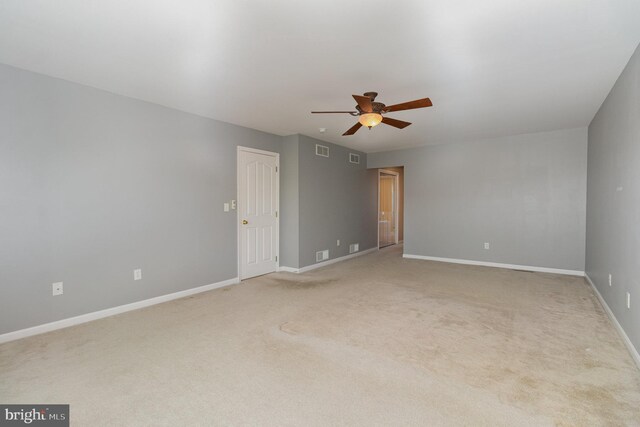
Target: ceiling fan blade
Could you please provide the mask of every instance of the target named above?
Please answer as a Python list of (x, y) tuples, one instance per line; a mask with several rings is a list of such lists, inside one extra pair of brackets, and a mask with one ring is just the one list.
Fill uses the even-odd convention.
[(313, 111), (310, 113), (315, 114), (319, 114), (336, 113), (342, 113), (357, 114), (357, 111)]
[(362, 110), (363, 112), (370, 113), (373, 111), (371, 100), (368, 96), (352, 95), (353, 97), (356, 101), (358, 105)]
[(387, 117), (383, 117), (382, 122), (383, 123), (397, 128), (402, 129), (410, 125), (411, 125), (411, 123)]
[(342, 136), (347, 136), (355, 134), (362, 126), (363, 125), (358, 122), (356, 124), (344, 133), (343, 134)]
[(429, 107), (433, 105), (429, 98), (425, 98), (398, 104), (384, 107), (384, 111), (389, 112), (407, 110), (421, 108)]

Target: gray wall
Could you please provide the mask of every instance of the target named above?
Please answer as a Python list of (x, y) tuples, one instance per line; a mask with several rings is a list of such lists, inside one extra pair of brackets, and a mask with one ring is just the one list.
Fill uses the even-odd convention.
[[(189, 114), (0, 64), (0, 275), (0, 334), (237, 277), (237, 234), (236, 211), (223, 212), (223, 203), (236, 198), (236, 147), (242, 145), (281, 153), (281, 266), (302, 267), (315, 263), (315, 250), (330, 249), (331, 259), (347, 254), (349, 242), (360, 242), (361, 251), (375, 245), (375, 177), (366, 169), (366, 154), (362, 153), (361, 165), (348, 164), (348, 149), (331, 144), (331, 158), (325, 159), (314, 156), (315, 140), (302, 136), (281, 137)], [(64, 296), (51, 297), (51, 283), (64, 281)], [(143, 269), (143, 281), (133, 281), (133, 269)], [(342, 247), (335, 247), (336, 239), (342, 239)]]
[(299, 153), (299, 135), (292, 135), (283, 138), (280, 162), (281, 171), (280, 178), (280, 261), (280, 265), (295, 268), (299, 268), (299, 161), (298, 157)]
[[(236, 211), (223, 212), (223, 203), (236, 198), (236, 146), (240, 145), (280, 152), (281, 137), (184, 113), (52, 78), (0, 65), (0, 333), (6, 332), (236, 277)], [(51, 297), (51, 283), (64, 281), (64, 296)], [(133, 268), (143, 268), (143, 281), (133, 281)]]
[[(376, 172), (367, 170), (366, 154), (340, 146), (317, 140), (307, 136), (299, 135), (299, 188), (300, 226), (299, 266), (303, 267), (316, 263), (315, 258), (316, 251), (329, 249), (331, 259), (347, 255), (350, 243), (359, 243), (360, 251), (375, 247), (377, 243), (377, 191)], [(330, 147), (330, 157), (326, 158), (315, 155), (315, 143)], [(361, 155), (360, 165), (350, 163), (348, 158), (350, 151)], [(336, 246), (337, 239), (341, 239), (341, 246)]]
[[(584, 271), (585, 242), (587, 133), (585, 128), (531, 134), (370, 154), (368, 158), (368, 167), (405, 166), (405, 225), (404, 252), (408, 254), (503, 263)], [(483, 242), (490, 242), (490, 250), (483, 250)]]
[[(588, 171), (586, 272), (602, 295), (636, 348), (640, 350), (640, 48), (638, 48), (590, 125), (588, 131)], [(626, 307), (626, 292), (631, 292), (631, 310)], [(612, 287), (608, 285), (608, 274), (612, 274)]]

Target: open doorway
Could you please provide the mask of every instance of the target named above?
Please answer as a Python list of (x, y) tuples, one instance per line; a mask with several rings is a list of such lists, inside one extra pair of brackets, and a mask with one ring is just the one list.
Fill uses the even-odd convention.
[(378, 169), (378, 247), (381, 248), (400, 243), (403, 239), (403, 181), (403, 176), (404, 168), (401, 167)]

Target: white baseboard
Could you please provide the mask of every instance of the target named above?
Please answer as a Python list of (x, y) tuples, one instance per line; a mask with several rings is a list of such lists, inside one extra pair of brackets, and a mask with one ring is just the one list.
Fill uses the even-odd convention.
[(378, 250), (377, 246), (369, 249), (362, 251), (346, 255), (338, 258), (332, 259), (307, 266), (300, 268), (284, 267), (280, 267), (279, 271), (284, 271), (294, 273), (304, 273), (312, 270), (330, 265), (336, 263), (344, 261), (373, 252)]
[(620, 324), (612, 311), (589, 276), (585, 273), (585, 277), (587, 281), (593, 289), (597, 297), (608, 316), (611, 320), (615, 328), (619, 334), (637, 366), (640, 370), (640, 355), (638, 351), (633, 344)]
[(470, 265), (484, 266), (491, 267), (539, 272), (578, 276), (584, 277), (585, 275), (584, 271), (559, 269), (553, 268), (530, 266), (508, 264), (491, 262), (457, 259), (436, 257), (407, 254), (403, 254), (403, 258), (434, 261)]
[(81, 315), (52, 322), (0, 335), (0, 343), (7, 342), (52, 331), (84, 323), (142, 308), (185, 297), (195, 294), (239, 283), (238, 277), (211, 284), (185, 290), (144, 300)]

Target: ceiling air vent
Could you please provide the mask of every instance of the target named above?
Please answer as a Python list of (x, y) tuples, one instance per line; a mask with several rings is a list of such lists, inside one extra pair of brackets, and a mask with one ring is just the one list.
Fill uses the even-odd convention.
[(316, 149), (316, 155), (324, 157), (329, 157), (329, 147), (317, 144), (315, 145)]
[(316, 252), (316, 262), (324, 261), (329, 259), (329, 250), (322, 250), (324, 251), (320, 251)]
[(360, 162), (360, 156), (359, 154), (351, 153), (349, 155), (349, 162), (355, 164), (359, 164)]

